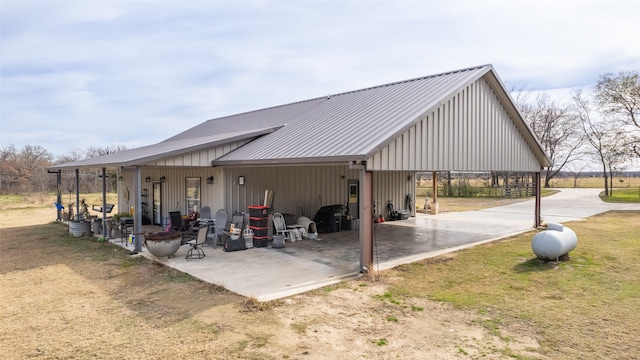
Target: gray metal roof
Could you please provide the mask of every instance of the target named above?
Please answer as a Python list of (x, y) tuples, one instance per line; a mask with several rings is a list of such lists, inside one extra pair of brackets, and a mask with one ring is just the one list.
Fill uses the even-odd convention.
[(198, 137), (179, 139), (172, 141), (167, 141), (156, 144), (133, 149), (88, 159), (52, 166), (51, 169), (71, 169), (82, 168), (111, 167), (129, 166), (142, 165), (151, 161), (219, 145), (242, 139), (246, 139), (261, 136), (269, 133), (275, 131), (278, 127), (271, 127), (269, 128), (264, 128), (230, 132)]
[[(453, 95), (463, 86), (479, 78), (491, 69), (490, 65), (477, 67), (389, 84), (325, 97), (314, 107), (289, 120), (282, 128), (266, 137), (260, 138), (221, 158), (216, 162), (221, 165), (228, 163), (246, 163), (262, 161), (274, 162), (313, 161), (321, 162), (349, 160), (365, 160), (382, 146), (396, 137), (428, 110), (438, 105), (440, 101)], [(263, 112), (258, 112), (253, 120), (267, 119), (271, 121), (272, 115), (268, 109)]]
[(97, 158), (58, 166), (62, 168), (114, 165), (120, 166), (141, 165), (149, 161), (217, 145), (252, 136), (264, 135), (214, 161), (214, 165), (297, 163), (330, 162), (353, 160), (365, 160), (404, 132), (428, 112), (434, 109), (468, 85), (489, 73), (508, 108), (512, 108), (528, 142), (542, 163), (546, 162), (546, 157), (535, 137), (524, 123), (491, 65), (474, 67), (298, 102), (209, 120), (157, 144)]

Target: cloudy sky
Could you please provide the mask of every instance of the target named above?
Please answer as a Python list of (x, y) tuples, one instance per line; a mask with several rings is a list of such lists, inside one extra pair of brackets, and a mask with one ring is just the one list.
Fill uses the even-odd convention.
[(563, 89), (593, 85), (601, 73), (640, 69), (640, 1), (526, 0), (348, 1), (212, 1), (196, 0), (64, 1), (0, 0), (0, 106), (1, 146), (41, 145), (56, 156), (91, 146), (124, 145), (131, 148), (155, 143), (211, 118), (468, 67), (491, 63), (507, 86), (562, 93)]

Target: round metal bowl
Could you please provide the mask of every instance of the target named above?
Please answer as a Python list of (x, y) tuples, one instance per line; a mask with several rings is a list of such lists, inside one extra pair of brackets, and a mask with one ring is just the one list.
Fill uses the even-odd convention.
[(177, 232), (162, 232), (160, 233), (152, 233), (145, 236), (145, 245), (148, 251), (153, 255), (157, 257), (163, 257), (165, 256), (170, 257), (174, 255), (180, 247), (182, 243), (182, 234)]

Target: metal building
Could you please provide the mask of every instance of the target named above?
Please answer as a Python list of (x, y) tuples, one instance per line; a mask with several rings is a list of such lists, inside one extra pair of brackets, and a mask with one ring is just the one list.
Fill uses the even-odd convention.
[(159, 225), (171, 210), (185, 214), (206, 205), (213, 209), (245, 212), (248, 205), (262, 204), (267, 189), (275, 192), (273, 206), (276, 211), (311, 217), (322, 205), (345, 204), (360, 221), (360, 270), (372, 263), (373, 221), (389, 200), (402, 208), (408, 198), (415, 202), (415, 171), (514, 171), (535, 173), (537, 180), (536, 208), (532, 210), (534, 226), (540, 223), (539, 175), (542, 168), (550, 163), (537, 139), (523, 120), (508, 92), (491, 65), (483, 65), (229, 116), (210, 120), (156, 144), (91, 159), (54, 166), (58, 170), (90, 168), (118, 169), (121, 179), (119, 186), (119, 209), (136, 209), (136, 227), (143, 223), (143, 219)]

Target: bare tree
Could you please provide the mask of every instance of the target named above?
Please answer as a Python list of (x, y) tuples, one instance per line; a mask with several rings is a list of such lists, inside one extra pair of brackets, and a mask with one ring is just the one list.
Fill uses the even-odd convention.
[(599, 113), (580, 91), (576, 91), (574, 98), (577, 114), (581, 121), (582, 127), (588, 143), (590, 144), (595, 158), (599, 161), (602, 167), (604, 179), (604, 190), (606, 196), (610, 196), (610, 184), (609, 180), (617, 170), (618, 171), (625, 166), (629, 161), (630, 152), (622, 145), (628, 142), (628, 135), (615, 121), (611, 121), (603, 117), (603, 113)]
[(519, 92), (515, 99), (523, 117), (539, 140), (545, 152), (551, 161), (551, 166), (546, 167), (544, 173), (544, 187), (549, 189), (551, 179), (558, 175), (566, 166), (582, 157), (580, 150), (584, 142), (584, 136), (580, 129), (580, 123), (579, 119), (572, 110), (571, 106), (567, 104), (559, 104), (552, 100), (547, 93), (539, 94), (533, 102), (529, 101), (527, 93)]
[(640, 157), (640, 77), (636, 71), (621, 71), (616, 75), (611, 73), (607, 73), (600, 76), (594, 90), (594, 96), (597, 103), (602, 108), (605, 113), (629, 128), (628, 141), (622, 146), (627, 146), (635, 153), (637, 157)]
[(26, 145), (19, 152), (12, 144), (2, 149), (0, 157), (0, 182), (3, 192), (22, 193), (38, 191), (36, 192), (42, 192), (50, 190), (50, 185), (47, 174), (46, 169), (50, 164), (52, 156), (47, 150), (40, 146)]

